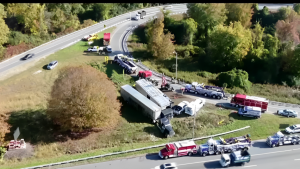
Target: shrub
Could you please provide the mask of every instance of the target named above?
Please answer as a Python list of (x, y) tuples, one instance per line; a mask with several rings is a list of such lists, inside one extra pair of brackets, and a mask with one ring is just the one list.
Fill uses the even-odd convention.
[(83, 24), (81, 24), (81, 28), (85, 28), (90, 26), (96, 23), (96, 22), (91, 19), (86, 19), (88, 20), (84, 20)]
[(212, 73), (204, 71), (201, 71), (197, 73), (197, 75), (205, 78), (209, 78), (212, 77)]
[(4, 114), (0, 114), (0, 145), (1, 147), (4, 143), (5, 137), (6, 134), (10, 132), (10, 130), (9, 130), (11, 126), (7, 123), (7, 116)]
[(91, 128), (109, 129), (116, 126), (120, 118), (120, 110), (121, 104), (117, 99), (117, 93), (114, 84), (108, 78), (106, 74), (95, 69), (90, 66), (87, 65), (83, 66), (71, 66), (65, 67), (60, 70), (58, 78), (54, 82), (48, 103), (48, 108), (47, 113), (55, 123), (59, 125), (63, 131), (71, 130), (72, 131), (80, 131)]
[(20, 44), (15, 46), (9, 45), (8, 46), (6, 50), (6, 52), (4, 58), (9, 58), (15, 55), (19, 54), (28, 50), (34, 46), (30, 44), (26, 44), (23, 42), (21, 43)]
[(232, 70), (227, 72), (223, 72), (218, 75), (217, 79), (220, 86), (221, 86), (225, 83), (227, 83), (228, 87), (232, 88), (233, 87), (239, 87), (246, 90), (247, 91), (249, 91), (251, 87), (251, 83), (248, 79), (248, 74), (246, 71), (233, 68), (235, 69)]

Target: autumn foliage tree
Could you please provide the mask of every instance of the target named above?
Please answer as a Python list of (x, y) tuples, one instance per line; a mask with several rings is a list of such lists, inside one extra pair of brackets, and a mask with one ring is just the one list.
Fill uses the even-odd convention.
[(239, 21), (245, 27), (250, 27), (251, 23), (251, 21), (250, 23), (253, 14), (253, 10), (252, 8), (253, 4), (251, 3), (226, 3), (226, 7), (228, 11), (227, 16), (227, 21), (228, 25), (230, 22), (235, 22)]
[(153, 56), (159, 59), (165, 59), (167, 58), (174, 52), (175, 48), (172, 42), (173, 38), (174, 40), (174, 35), (169, 32), (168, 31), (165, 35), (164, 32), (164, 22), (163, 24), (164, 19), (164, 15), (161, 13), (160, 13), (153, 23), (150, 23), (147, 30), (148, 44), (147, 46), (149, 51), (153, 54)]
[(47, 114), (53, 119), (54, 123), (59, 125), (63, 131), (81, 131), (85, 129), (96, 128), (101, 129), (105, 129), (113, 127), (117, 125), (120, 115), (120, 110), (121, 104), (117, 99), (117, 92), (112, 81), (109, 80), (106, 74), (86, 65), (87, 66), (71, 66), (63, 68), (59, 71), (59, 76), (54, 83), (51, 93), (51, 97), (48, 102), (48, 107)]

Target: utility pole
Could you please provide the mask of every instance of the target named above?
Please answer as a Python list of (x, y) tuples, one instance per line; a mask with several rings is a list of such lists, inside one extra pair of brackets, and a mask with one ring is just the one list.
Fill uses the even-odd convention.
[(176, 54), (176, 80), (178, 83), (177, 76), (177, 52), (173, 51), (175, 52), (172, 52)]
[(193, 140), (194, 138), (195, 123), (196, 111), (196, 105), (193, 107), (195, 107), (194, 112), (194, 119), (193, 132)]

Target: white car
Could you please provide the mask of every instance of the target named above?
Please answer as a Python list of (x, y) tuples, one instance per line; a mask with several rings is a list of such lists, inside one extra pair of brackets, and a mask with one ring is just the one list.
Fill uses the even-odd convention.
[(52, 69), (56, 67), (58, 63), (58, 61), (53, 61), (49, 63), (47, 67), (47, 69), (51, 70)]
[(156, 166), (155, 169), (178, 169), (176, 165), (176, 163), (166, 163), (159, 166)]
[(190, 103), (187, 101), (183, 101), (181, 102), (177, 105), (176, 105), (173, 107), (172, 107), (174, 115), (178, 115), (185, 111), (185, 107)]
[(285, 110), (278, 110), (277, 113), (279, 115), (290, 117), (297, 117), (298, 115), (298, 113), (296, 111), (287, 109), (283, 109)]
[(98, 50), (97, 46), (93, 46), (95, 47), (89, 48), (86, 50), (89, 52), (97, 52)]
[(111, 46), (107, 46), (106, 49), (107, 52), (110, 53), (112, 52), (112, 50)]
[(286, 128), (285, 131), (290, 134), (294, 134), (295, 133), (300, 132), (300, 124), (296, 124), (298, 125), (294, 125)]

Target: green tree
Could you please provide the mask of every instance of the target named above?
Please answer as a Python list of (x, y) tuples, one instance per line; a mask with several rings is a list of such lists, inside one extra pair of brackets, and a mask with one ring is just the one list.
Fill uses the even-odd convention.
[[(2, 45), (8, 41), (9, 33), (10, 33), (9, 29), (4, 20), (5, 17), (6, 19), (6, 10), (5, 12), (4, 7), (1, 3), (0, 5), (0, 31), (1, 29), (0, 34), (0, 47), (2, 50)], [(2, 51), (1, 49), (0, 51)]]
[(253, 28), (251, 32), (252, 38), (252, 43), (251, 48), (250, 50), (252, 55), (256, 56), (257, 58), (261, 58), (264, 54), (268, 53), (268, 49), (267, 51), (264, 47), (263, 37), (264, 27), (263, 29), (259, 23), (258, 23), (256, 24), (254, 30)]
[(114, 6), (114, 4), (108, 3), (96, 3), (95, 5), (94, 3), (93, 10), (94, 12), (96, 17), (95, 18), (96, 21), (105, 20), (109, 19), (110, 18), (109, 13), (110, 13), (110, 9)]
[(251, 24), (251, 20), (253, 13), (253, 4), (251, 3), (226, 3), (226, 9), (228, 10), (227, 17), (227, 24), (229, 24), (231, 22), (235, 22), (240, 21), (243, 26), (249, 28)]
[(237, 69), (234, 68), (233, 70), (225, 72), (221, 72), (218, 76), (217, 78), (218, 80), (219, 86), (223, 86), (223, 84), (224, 84), (228, 85), (226, 86), (231, 88), (234, 87), (239, 87), (244, 89), (247, 91), (249, 91), (251, 88), (251, 83), (248, 79), (248, 74), (247, 72), (243, 70)]
[(272, 57), (277, 57), (277, 55), (279, 48), (279, 43), (280, 43), (278, 38), (275, 36), (273, 36), (269, 34), (268, 33), (264, 39), (264, 45), (265, 49), (267, 49), (269, 53), (269, 56)]
[(106, 74), (95, 69), (87, 65), (82, 66), (71, 66), (65, 67), (60, 70), (58, 78), (55, 80), (48, 103), (47, 113), (54, 122), (60, 126), (62, 131), (72, 130), (73, 131), (79, 131), (96, 127), (98, 128), (105, 129), (113, 127), (117, 125), (120, 118), (120, 112), (121, 104), (117, 99), (117, 92), (115, 86), (112, 81), (109, 80)]
[(294, 11), (298, 13), (299, 15), (300, 13), (300, 4), (299, 3), (295, 3), (293, 6)]
[(147, 47), (149, 51), (153, 54), (153, 56), (159, 59), (165, 59), (169, 57), (175, 49), (174, 44), (173, 46), (172, 40), (174, 39), (174, 35), (173, 35), (169, 32), (168, 31), (165, 35), (164, 32), (164, 25), (163, 20), (164, 22), (164, 16), (162, 12), (161, 10), (161, 12), (156, 19), (154, 19), (153, 23), (149, 23), (147, 27), (146, 34), (147, 35), (148, 43)]
[(225, 8), (225, 4), (221, 3), (210, 3), (206, 4), (200, 3), (191, 3), (187, 4), (188, 11), (187, 12), (189, 16), (195, 20), (198, 24), (198, 28), (205, 32), (205, 34), (211, 30), (217, 25), (222, 24), (226, 21), (227, 17), (226, 15), (227, 13), (227, 9)]
[(196, 34), (197, 28), (197, 24), (194, 20), (193, 18), (189, 18), (185, 20), (184, 19), (184, 24), (187, 34), (189, 38), (189, 42), (188, 44), (192, 45), (194, 36), (195, 32)]
[(41, 33), (42, 32), (47, 32), (47, 27), (45, 24), (45, 19), (44, 21), (45, 15), (44, 17), (45, 4), (43, 5), (41, 5), (37, 3), (29, 3), (31, 4), (25, 3), (9, 3), (7, 9), (8, 13), (9, 13), (17, 17), (18, 21), (18, 23), (20, 23), (24, 24), (26, 29), (31, 33), (35, 35), (37, 35)]
[(247, 54), (250, 49), (252, 43), (251, 35), (251, 31), (243, 27), (240, 22), (230, 23), (229, 26), (218, 25), (211, 33), (209, 37), (209, 43), (207, 48), (209, 57), (211, 61), (217, 68), (223, 69), (231, 69), (239, 66), (242, 64), (242, 60)]
[(276, 14), (276, 18), (279, 20), (285, 20), (292, 11), (292, 8), (288, 7), (283, 7), (279, 8), (278, 12)]

